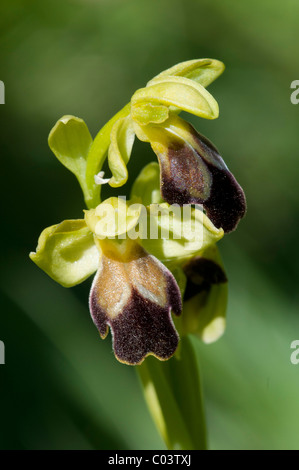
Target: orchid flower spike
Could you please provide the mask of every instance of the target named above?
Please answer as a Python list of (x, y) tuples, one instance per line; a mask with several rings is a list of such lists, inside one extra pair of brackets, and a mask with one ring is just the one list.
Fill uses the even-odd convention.
[[(93, 140), (83, 119), (68, 115), (59, 119), (49, 135), (49, 146), (62, 164), (75, 174), (82, 189), (87, 208), (81, 220), (67, 220), (47, 228), (40, 235), (36, 251), (29, 254), (30, 258), (51, 277), (65, 287), (75, 286), (95, 273), (90, 293), (89, 306), (92, 319), (102, 338), (106, 337), (110, 328), (115, 356), (121, 362), (133, 365), (139, 364), (150, 354), (161, 360), (167, 360), (177, 351), (180, 336), (190, 333), (198, 335), (206, 342), (213, 342), (224, 332), (227, 297), (227, 279), (216, 243), (228, 232), (233, 231), (245, 213), (246, 207), (244, 192), (228, 169), (215, 146), (178, 115), (183, 110), (205, 119), (216, 119), (219, 113), (217, 102), (205, 88), (225, 70), (222, 62), (211, 59), (201, 59), (180, 63), (155, 77), (143, 88), (136, 91), (128, 104), (105, 125)], [(105, 183), (114, 188), (122, 187), (129, 179), (127, 165), (131, 156), (135, 137), (144, 142), (149, 142), (158, 159), (145, 167), (132, 185), (131, 198), (113, 197), (100, 201), (101, 187)], [(106, 159), (112, 175), (104, 179), (103, 165)]]

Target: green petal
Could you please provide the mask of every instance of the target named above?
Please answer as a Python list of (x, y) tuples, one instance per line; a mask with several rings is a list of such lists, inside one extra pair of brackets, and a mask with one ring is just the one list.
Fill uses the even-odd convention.
[(131, 198), (135, 197), (140, 198), (142, 202), (145, 206), (149, 205), (153, 203), (161, 203), (162, 201), (160, 190), (160, 175), (159, 164), (156, 162), (151, 162), (143, 168), (133, 184), (131, 194)]
[(49, 134), (48, 142), (51, 149), (60, 162), (76, 176), (81, 186), (83, 192), (86, 198), (87, 193), (87, 189), (85, 177), (86, 169), (86, 161), (89, 150), (92, 144), (92, 138), (88, 129), (85, 123), (82, 119), (70, 115), (66, 115), (59, 119)]
[(141, 242), (145, 249), (162, 261), (178, 264), (200, 252), (215, 243), (223, 237), (224, 233), (222, 229), (217, 229), (202, 211), (189, 206), (182, 208), (178, 206), (163, 203), (161, 204), (152, 204), (148, 211), (149, 215), (149, 219), (147, 223), (147, 238), (143, 238)]
[(86, 224), (84, 220), (67, 220), (47, 228), (40, 235), (36, 252), (30, 252), (30, 258), (54, 280), (65, 287), (70, 287), (82, 282), (96, 271), (98, 267), (99, 258), (99, 254), (94, 242), (93, 236)]
[(130, 114), (130, 103), (123, 108), (109, 121), (103, 127), (96, 136), (88, 154), (86, 172), (86, 183), (88, 190), (88, 194), (85, 200), (88, 208), (95, 208), (100, 202), (100, 195), (101, 187), (95, 183), (94, 178), (101, 170), (104, 162), (107, 156), (111, 140), (110, 137), (111, 132), (114, 125), (117, 120), (127, 116)]
[(158, 75), (153, 78), (148, 84), (149, 85), (154, 82), (158, 82), (162, 78), (169, 76), (179, 76), (187, 78), (195, 81), (200, 84), (204, 87), (206, 87), (222, 74), (225, 68), (224, 64), (220, 61), (213, 59), (197, 59), (180, 63), (164, 71)]
[[(190, 276), (190, 264), (193, 264), (193, 278), (188, 280), (185, 292), (185, 300), (193, 289), (193, 295), (184, 301), (184, 310), (180, 324), (180, 333), (183, 334), (193, 333), (197, 335), (206, 343), (211, 343), (219, 339), (225, 331), (228, 290), (228, 285), (222, 261), (217, 246), (215, 245), (203, 251), (197, 260), (202, 262), (200, 269), (196, 273), (196, 260), (191, 260), (188, 268), (188, 263), (183, 267), (185, 274)], [(190, 290), (190, 280), (193, 284)]]
[[(153, 105), (174, 106), (180, 110), (188, 112), (207, 119), (213, 119), (217, 118), (219, 114), (219, 110), (217, 102), (207, 90), (202, 85), (184, 77), (169, 76), (171, 77), (163, 77), (157, 82), (153, 82), (153, 84), (145, 88), (140, 89), (136, 91), (131, 100), (132, 105), (131, 112), (132, 118), (141, 125), (145, 125), (149, 122), (147, 114), (143, 115), (140, 111), (139, 107), (143, 104), (149, 103)], [(157, 123), (161, 123), (160, 118)]]
[(131, 153), (135, 137), (135, 134), (130, 116), (117, 120), (113, 126), (110, 136), (111, 142), (108, 153), (108, 164), (113, 176), (112, 177), (109, 183), (111, 187), (119, 187), (125, 184), (128, 178), (127, 164), (130, 158)]
[(164, 122), (169, 116), (169, 107), (162, 105), (157, 105), (149, 102), (147, 103), (140, 102), (135, 104), (132, 111), (132, 116), (135, 120), (143, 125), (147, 125), (152, 123), (159, 124)]

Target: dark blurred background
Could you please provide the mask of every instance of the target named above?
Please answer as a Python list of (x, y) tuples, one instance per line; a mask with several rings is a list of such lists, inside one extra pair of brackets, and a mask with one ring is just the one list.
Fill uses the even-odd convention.
[[(0, 340), (6, 345), (6, 364), (0, 366), (0, 449), (158, 449), (164, 446), (148, 414), (134, 369), (117, 363), (112, 353), (110, 337), (102, 342), (90, 319), (87, 304), (90, 280), (72, 289), (64, 289), (51, 280), (29, 260), (28, 253), (35, 249), (39, 234), (45, 227), (69, 218), (82, 217), (83, 204), (80, 188), (72, 174), (63, 168), (48, 148), (47, 137), (56, 120), (66, 113), (84, 118), (94, 136), (106, 121), (128, 101), (135, 90), (156, 74), (178, 62), (201, 57), (218, 58), (226, 64), (226, 71), (209, 89), (220, 104), (220, 118), (214, 122), (188, 116), (189, 120), (219, 148), (226, 162), (245, 190), (248, 202), (248, 213), (236, 232), (226, 237), (220, 245), (230, 284), (227, 332), (219, 342), (208, 346), (197, 343), (201, 359), (210, 443), (212, 449), (299, 449), (299, 366), (290, 363), (290, 343), (299, 338), (298, 274), (299, 186), (299, 166), (298, 135), (299, 107), (290, 103), (290, 83), (299, 78), (299, 4), (297, 0), (253, 0), (249, 1), (217, 0), (13, 0), (0, 2), (0, 78), (6, 86), (6, 104), (0, 107), (0, 126), (2, 212), (2, 239)], [(146, 162), (155, 159), (146, 144), (134, 148), (135, 158), (129, 169), (135, 175)]]

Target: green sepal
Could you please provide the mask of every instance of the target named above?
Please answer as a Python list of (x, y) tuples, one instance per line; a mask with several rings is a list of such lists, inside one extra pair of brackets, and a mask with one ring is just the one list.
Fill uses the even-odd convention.
[(169, 76), (179, 76), (187, 78), (191, 80), (195, 81), (205, 87), (209, 85), (222, 74), (225, 68), (223, 62), (214, 59), (210, 59), (198, 59), (182, 62), (166, 70), (159, 74), (149, 81), (147, 85), (157, 82), (162, 78)]
[(88, 191), (85, 178), (86, 170), (86, 162), (89, 151), (92, 145), (92, 138), (88, 129), (84, 121), (76, 116), (66, 115), (59, 119), (51, 131), (48, 138), (48, 142), (51, 149), (59, 161), (77, 177), (83, 192), (85, 198), (87, 197)]
[(99, 262), (99, 253), (95, 245), (93, 235), (88, 228), (84, 220), (66, 220), (59, 224), (48, 227), (41, 234), (38, 241), (38, 245), (35, 252), (30, 253), (30, 258), (53, 279), (64, 287), (71, 287), (82, 282), (97, 270)]
[(169, 450), (205, 450), (207, 445), (206, 436), (205, 417), (202, 402), (202, 391), (198, 361), (195, 347), (192, 338), (186, 337), (181, 339), (180, 354), (173, 357), (166, 362), (161, 362), (149, 356), (141, 365), (136, 368), (140, 378), (145, 398), (150, 411), (156, 425)]
[(135, 137), (135, 133), (133, 127), (131, 117), (119, 118), (113, 125), (110, 136), (111, 141), (108, 152), (108, 164), (113, 176), (108, 183), (112, 187), (119, 187), (125, 184), (128, 178), (127, 164), (130, 158), (131, 153)]

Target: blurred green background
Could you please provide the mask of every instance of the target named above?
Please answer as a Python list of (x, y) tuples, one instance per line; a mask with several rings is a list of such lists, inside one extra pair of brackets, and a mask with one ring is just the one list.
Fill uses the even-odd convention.
[[(110, 338), (102, 342), (89, 316), (87, 304), (90, 280), (72, 289), (64, 289), (52, 281), (29, 260), (28, 253), (35, 249), (41, 229), (67, 218), (81, 218), (83, 205), (80, 189), (74, 177), (59, 164), (47, 146), (47, 135), (58, 118), (67, 113), (84, 118), (94, 136), (104, 123), (128, 101), (135, 90), (160, 71), (180, 61), (204, 57), (218, 58), (226, 64), (227, 70), (209, 89), (220, 104), (220, 117), (216, 122), (189, 117), (190, 121), (219, 148), (226, 162), (245, 190), (248, 202), (248, 213), (236, 232), (226, 237), (220, 244), (230, 283), (227, 333), (217, 344), (206, 346), (199, 343), (211, 449), (299, 449), (299, 366), (290, 363), (290, 342), (299, 338), (298, 273), (299, 255), (296, 242), (299, 228), (298, 147), (299, 107), (290, 103), (290, 83), (299, 77), (299, 2), (295, 0), (225, 0), (27, 0), (0, 2), (0, 78), (6, 85), (6, 104), (0, 107), (1, 184), (2, 196), (2, 239), (0, 340), (6, 345), (6, 365), (0, 366), (0, 449), (164, 449), (148, 413), (134, 369), (117, 363), (112, 353)], [(136, 157), (129, 167), (135, 175), (146, 162), (155, 159), (146, 144), (135, 147)]]

